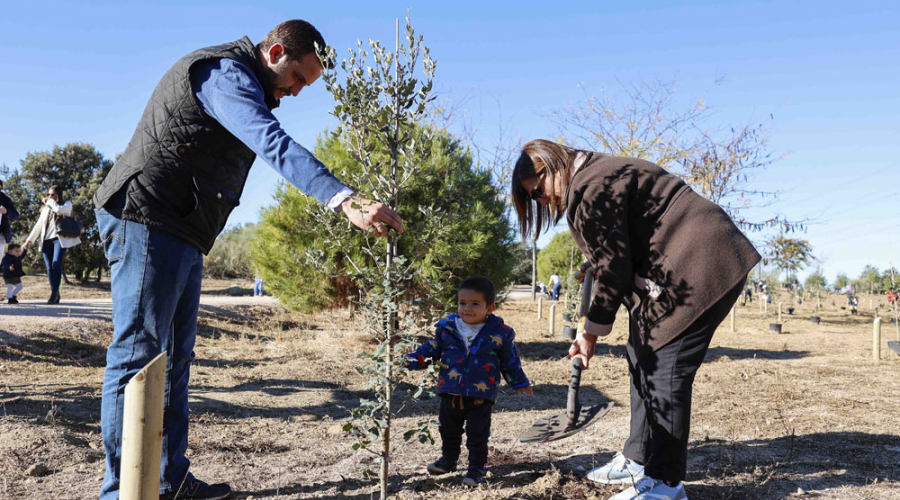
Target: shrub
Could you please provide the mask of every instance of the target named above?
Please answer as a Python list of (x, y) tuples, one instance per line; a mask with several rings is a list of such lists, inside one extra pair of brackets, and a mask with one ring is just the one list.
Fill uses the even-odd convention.
[[(442, 300), (449, 305), (455, 298), (455, 290), (460, 281), (470, 275), (488, 276), (500, 290), (511, 284), (515, 261), (513, 231), (499, 189), (492, 182), (488, 172), (476, 168), (471, 155), (455, 137), (443, 130), (427, 130), (432, 136), (430, 150), (416, 176), (407, 180), (398, 210), (404, 220), (405, 230), (398, 242), (401, 254), (416, 250), (417, 277), (411, 293), (424, 293), (426, 280), (445, 280), (450, 275)], [(253, 259), (267, 285), (267, 289), (291, 309), (306, 312), (347, 305), (349, 298), (359, 295), (357, 286), (347, 273), (337, 273), (329, 277), (305, 264), (308, 251), (322, 252), (324, 258), (340, 269), (347, 269), (349, 259), (365, 261), (362, 250), (366, 244), (365, 235), (356, 231), (338, 248), (324, 244), (322, 236), (326, 230), (324, 222), (310, 210), (317, 202), (293, 187), (283, 184), (276, 191), (276, 204), (264, 210), (252, 251)], [(319, 140), (314, 154), (342, 178), (361, 174), (361, 166), (352, 159), (339, 137), (330, 136)], [(440, 235), (428, 248), (420, 248), (413, 242), (424, 234), (435, 234), (440, 228)], [(427, 215), (432, 211), (449, 215), (437, 218)], [(417, 135), (427, 132), (422, 126), (417, 126)], [(375, 148), (373, 156), (380, 155)]]
[(254, 270), (251, 258), (251, 246), (256, 235), (256, 224), (248, 224), (243, 226), (238, 225), (223, 232), (217, 239), (209, 254), (204, 260), (204, 274), (208, 277), (223, 279), (254, 278)]

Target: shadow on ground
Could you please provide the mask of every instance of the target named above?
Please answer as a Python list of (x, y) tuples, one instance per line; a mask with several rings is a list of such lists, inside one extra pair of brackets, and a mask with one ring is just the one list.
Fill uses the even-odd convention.
[[(0, 330), (0, 360), (6, 360), (10, 362), (23, 362), (46, 363), (58, 366), (99, 367), (105, 367), (106, 345), (98, 340), (91, 343), (60, 336), (48, 331), (35, 333), (26, 337), (2, 330)], [(103, 342), (110, 340), (104, 337)]]
[[(900, 437), (850, 432), (834, 432), (740, 442), (708, 441), (692, 445), (689, 451), (687, 493), (692, 500), (784, 500), (795, 497), (799, 487), (809, 494), (846, 486), (863, 487), (877, 483), (897, 481), (900, 468), (900, 449)], [(539, 458), (542, 450), (538, 444), (530, 449), (521, 448), (510, 454), (492, 447), (489, 464), (490, 478), (479, 490), (483, 495), (533, 500), (599, 498), (614, 494), (623, 488), (595, 484), (584, 478), (585, 471), (612, 458), (614, 450), (602, 450), (597, 453)], [(238, 497), (272, 498), (282, 495), (358, 499), (369, 498), (377, 489), (377, 482), (339, 476), (333, 478), (282, 487), (240, 492)], [(394, 493), (401, 490), (419, 493), (463, 491), (460, 482), (464, 471), (435, 478), (422, 471), (392, 475), (389, 486)], [(835, 454), (839, 451), (852, 450), (851, 456)]]
[(203, 295), (222, 296), (253, 296), (253, 289), (249, 287), (233, 286), (226, 288), (222, 289), (208, 290), (204, 290), (200, 293)]

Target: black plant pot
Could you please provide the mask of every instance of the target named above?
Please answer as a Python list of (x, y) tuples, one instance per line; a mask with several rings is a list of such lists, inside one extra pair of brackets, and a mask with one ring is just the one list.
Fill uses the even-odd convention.
[(889, 341), (888, 344), (889, 349), (894, 352), (900, 355), (900, 341)]
[(576, 328), (569, 326), (564, 326), (562, 330), (562, 338), (566, 340), (575, 340), (576, 334)]
[(769, 326), (769, 332), (772, 333), (777, 334), (781, 334), (782, 332), (782, 324), (778, 323), (770, 323)]
[(810, 320), (813, 324), (819, 324), (820, 322), (820, 317), (816, 316), (812, 316), (811, 315)]
[(794, 311), (794, 308), (792, 307), (788, 307), (786, 310), (786, 311), (788, 315), (792, 315)]

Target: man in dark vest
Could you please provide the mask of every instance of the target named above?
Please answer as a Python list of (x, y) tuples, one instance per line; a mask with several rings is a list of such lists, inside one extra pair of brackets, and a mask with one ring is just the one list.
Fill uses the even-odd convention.
[(12, 242), (11, 222), (18, 220), (19, 215), (12, 200), (4, 193), (2, 193), (3, 181), (0, 179), (0, 254), (5, 253), (5, 249), (7, 244)]
[(188, 473), (188, 380), (196, 334), (203, 261), (239, 200), (252, 163), (258, 154), (296, 187), (335, 210), (344, 212), (354, 225), (384, 237), (390, 228), (402, 232), (402, 220), (388, 206), (358, 197), (311, 154), (288, 136), (272, 113), (283, 97), (294, 96), (318, 79), (323, 69), (315, 47), (325, 47), (322, 35), (308, 22), (296, 20), (279, 24), (256, 46), (246, 37), (233, 42), (197, 50), (180, 59), (164, 75), (154, 91), (130, 142), (94, 196), (100, 234), (111, 269), (114, 335), (108, 350), (101, 409), (101, 423), (106, 459), (106, 474), (99, 493), (102, 500), (118, 499), (119, 488), (124, 388), (130, 378), (161, 352), (167, 352), (165, 403), (162, 443), (160, 499), (223, 499), (232, 496), (228, 484), (207, 484)]

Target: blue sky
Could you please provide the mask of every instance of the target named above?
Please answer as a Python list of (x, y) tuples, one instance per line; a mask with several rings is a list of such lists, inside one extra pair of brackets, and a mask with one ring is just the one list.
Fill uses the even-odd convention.
[[(885, 270), (891, 240), (896, 267), (900, 266), (900, 79), (899, 2), (734, 2), (712, 1), (652, 2), (373, 2), (272, 2), (204, 1), (161, 2), (93, 1), (6, 2), (0, 20), (0, 163), (13, 167), (28, 153), (75, 141), (91, 143), (110, 158), (123, 150), (158, 79), (171, 64), (190, 50), (247, 36), (257, 42), (278, 22), (296, 17), (312, 21), (341, 55), (359, 39), (393, 40), (394, 21), (411, 5), (414, 28), (424, 37), (438, 63), (437, 86), (444, 99), (458, 106), (461, 118), (454, 126), (458, 133), (464, 123), (477, 131), (476, 140), (486, 145), (495, 140), (499, 123), (524, 139), (556, 136), (557, 128), (545, 115), (605, 90), (615, 95), (621, 85), (657, 79), (675, 82), (681, 104), (703, 97), (713, 108), (712, 122), (733, 125), (766, 118), (771, 150), (783, 158), (751, 181), (754, 188), (783, 191), (779, 202), (759, 211), (760, 217), (774, 211), (793, 219), (810, 218), (816, 221), (805, 233), (830, 280), (840, 271), (856, 277), (866, 263)], [(327, 113), (334, 103), (320, 82), (275, 111), (288, 133), (311, 149), (319, 132), (335, 123)], [(256, 222), (261, 207), (269, 204), (278, 176), (266, 164), (257, 162), (231, 223)]]

